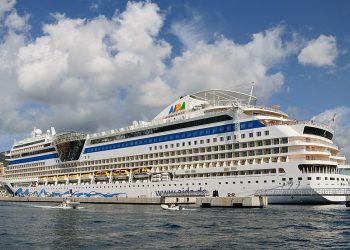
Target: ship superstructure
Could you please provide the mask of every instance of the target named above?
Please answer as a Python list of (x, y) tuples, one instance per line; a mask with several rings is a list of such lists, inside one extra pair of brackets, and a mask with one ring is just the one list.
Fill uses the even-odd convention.
[[(17, 195), (37, 195), (60, 196), (71, 193), (78, 197), (102, 196), (107, 197), (119, 196), (138, 197), (161, 196), (174, 193), (181, 195), (190, 192), (196, 192), (205, 195), (219, 194), (220, 196), (235, 195), (253, 195), (262, 194), (269, 195), (269, 203), (324, 203), (345, 201), (345, 195), (322, 194), (321, 189), (348, 189), (350, 184), (349, 166), (345, 165), (345, 157), (341, 155), (338, 148), (332, 141), (333, 130), (328, 126), (310, 121), (296, 121), (275, 107), (271, 108), (256, 106), (257, 97), (242, 93), (224, 90), (208, 90), (184, 96), (167, 107), (150, 122), (134, 122), (128, 127), (91, 134), (72, 132), (56, 133), (53, 128), (45, 134), (35, 129), (30, 138), (15, 143), (7, 157), (10, 163), (5, 172), (4, 181), (9, 189)], [(305, 190), (315, 195), (308, 195)]]

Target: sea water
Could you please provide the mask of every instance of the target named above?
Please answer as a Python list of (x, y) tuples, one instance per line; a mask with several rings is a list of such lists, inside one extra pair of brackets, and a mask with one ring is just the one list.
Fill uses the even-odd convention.
[(266, 208), (221, 208), (197, 208), (179, 211), (162, 210), (160, 206), (151, 205), (81, 204), (81, 209), (58, 209), (55, 203), (14, 203), (0, 202), (0, 249), (170, 249), (275, 249), (309, 249), (332, 248), (341, 249), (350, 248), (350, 209), (344, 205), (302, 206), (279, 206), (271, 205)]

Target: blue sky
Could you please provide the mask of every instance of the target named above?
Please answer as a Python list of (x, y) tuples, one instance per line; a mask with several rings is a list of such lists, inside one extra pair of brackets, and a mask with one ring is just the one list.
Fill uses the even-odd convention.
[(130, 2), (126, 1), (82, 1), (60, 0), (24, 1), (0, 0), (0, 85), (2, 90), (0, 94), (0, 151), (8, 149), (15, 138), (20, 139), (26, 136), (35, 125), (45, 131), (52, 125), (58, 130), (75, 130), (91, 132), (125, 126), (134, 120), (150, 120), (168, 104), (181, 95), (209, 88), (219, 87), (247, 91), (252, 81), (256, 84), (256, 94), (264, 105), (280, 105), (282, 110), (301, 120), (314, 118), (326, 123), (337, 112), (337, 121), (334, 125), (337, 129), (338, 144), (349, 151), (350, 117), (349, 91), (350, 87), (350, 28), (350, 1), (225, 1), (167, 1)]

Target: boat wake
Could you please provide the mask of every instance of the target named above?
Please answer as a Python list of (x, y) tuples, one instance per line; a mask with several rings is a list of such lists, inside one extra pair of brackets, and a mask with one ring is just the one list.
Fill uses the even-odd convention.
[(181, 211), (182, 210), (191, 211), (195, 211), (199, 209), (192, 208), (188, 208), (182, 207)]
[[(52, 206), (36, 205), (31, 206), (36, 208), (51, 209), (74, 209), (73, 207), (63, 207), (58, 205), (56, 206)], [(76, 207), (75, 209), (83, 209), (83, 207)]]

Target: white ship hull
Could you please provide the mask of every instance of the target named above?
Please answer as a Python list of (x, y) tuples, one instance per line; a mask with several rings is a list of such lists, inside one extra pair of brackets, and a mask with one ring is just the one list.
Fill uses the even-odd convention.
[[(318, 183), (315, 181), (310, 184), (302, 181), (291, 182), (281, 180), (287, 175), (266, 175), (264, 176), (239, 177), (223, 176), (223, 177), (164, 181), (156, 182), (145, 181), (108, 183), (107, 181), (93, 184), (89, 183), (81, 184), (77, 182), (69, 184), (58, 184), (40, 185), (33, 187), (20, 186), (16, 187), (16, 195), (23, 196), (47, 196), (60, 197), (68, 194), (72, 194), (76, 197), (104, 197), (108, 198), (119, 197), (156, 197), (172, 195), (177, 196), (208, 195), (211, 196), (215, 190), (219, 196), (241, 196), (264, 195), (269, 197), (269, 204), (315, 204), (342, 203), (346, 201), (346, 196), (341, 194), (335, 195), (321, 193), (317, 194), (318, 190), (328, 186), (328, 183)], [(344, 190), (344, 187), (340, 182), (339, 185), (332, 185), (332, 190)], [(315, 177), (315, 175), (310, 175), (304, 174), (304, 179)], [(332, 176), (339, 177), (339, 175), (326, 175), (330, 178)], [(272, 183), (273, 179), (276, 182)]]
[(345, 157), (341, 155), (337, 146), (332, 142), (333, 130), (328, 126), (309, 121), (303, 122), (290, 119), (284, 112), (272, 108), (251, 106), (251, 102), (256, 100), (255, 97), (236, 92), (228, 91), (210, 90), (183, 97), (167, 107), (152, 122), (135, 122), (130, 127), (93, 134), (86, 134), (75, 132), (64, 132), (56, 134), (54, 128), (43, 136), (40, 130), (34, 130), (31, 137), (15, 143), (8, 155), (9, 163), (4, 178), (9, 190), (15, 195), (26, 196), (60, 196), (71, 193), (78, 197), (119, 197), (151, 197), (177, 194), (181, 196), (197, 193), (202, 195), (237, 196), (264, 195), (269, 196), (269, 203), (316, 203), (345, 202), (345, 194), (350, 194), (350, 167), (345, 164)]

